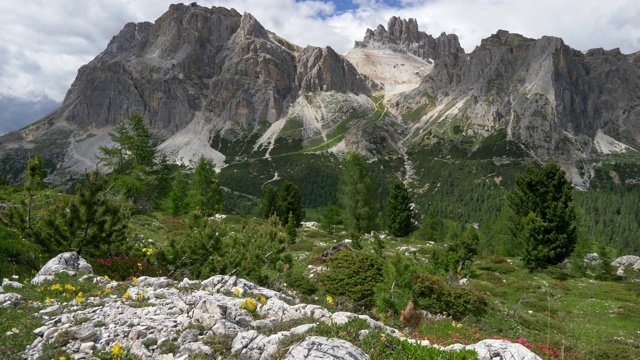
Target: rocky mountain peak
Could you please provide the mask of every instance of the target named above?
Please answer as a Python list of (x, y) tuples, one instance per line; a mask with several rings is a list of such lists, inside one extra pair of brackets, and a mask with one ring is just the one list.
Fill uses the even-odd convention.
[(367, 29), (363, 41), (356, 41), (355, 47), (374, 47), (383, 45), (396, 52), (407, 52), (426, 60), (438, 60), (444, 56), (453, 53), (463, 54), (464, 50), (460, 45), (457, 35), (443, 33), (437, 38), (424, 32), (419, 30), (417, 20), (413, 18), (405, 19), (394, 16), (389, 19), (386, 29), (381, 23), (375, 30)]

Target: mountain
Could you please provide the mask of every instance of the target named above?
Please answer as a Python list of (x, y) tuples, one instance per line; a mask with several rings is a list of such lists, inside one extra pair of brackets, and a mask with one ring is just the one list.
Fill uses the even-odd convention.
[[(234, 139), (259, 122), (273, 123), (285, 116), (301, 94), (319, 91), (369, 96), (377, 85), (360, 74), (331, 48), (299, 47), (266, 30), (252, 15), (218, 7), (208, 8), (175, 4), (154, 23), (129, 23), (110, 42), (105, 50), (92, 61), (79, 69), (76, 79), (58, 109), (32, 125), (2, 138), (0, 148), (2, 158), (17, 160), (36, 152), (46, 155), (46, 164), (55, 177), (64, 173), (81, 171), (96, 164), (95, 151), (100, 144), (109, 144), (108, 131), (133, 113), (140, 113), (157, 136), (167, 143), (160, 145), (179, 162), (189, 162), (192, 157), (179, 158), (186, 143), (197, 142), (201, 152), (220, 161), (224, 156), (209, 147), (210, 136), (218, 134), (228, 139)], [(8, 168), (16, 161), (4, 162), (3, 171), (15, 182), (20, 171)]]
[[(249, 195), (259, 195), (264, 182), (306, 176), (320, 171), (328, 176), (309, 188), (335, 188), (339, 161), (334, 155), (352, 149), (366, 154), (384, 170), (377, 181), (384, 187), (385, 178), (406, 177), (422, 192), (441, 181), (428, 177), (435, 160), (458, 161), (480, 160), (516, 166), (530, 160), (560, 162), (576, 185), (587, 188), (606, 158), (618, 157), (635, 162), (640, 139), (638, 96), (640, 89), (640, 53), (625, 55), (618, 50), (594, 49), (584, 53), (572, 49), (557, 37), (531, 39), (501, 30), (485, 39), (467, 55), (454, 34), (431, 35), (419, 30), (416, 20), (392, 17), (387, 24), (368, 29), (352, 50), (342, 57), (329, 47), (300, 47), (265, 29), (253, 15), (219, 7), (208, 8), (194, 5), (173, 5), (153, 23), (127, 23), (94, 60), (80, 68), (76, 78), (59, 108), (30, 126), (0, 137), (0, 168), (10, 181), (19, 182), (26, 157), (36, 153), (44, 155), (51, 182), (62, 183), (95, 164), (97, 146), (111, 144), (109, 130), (133, 113), (140, 113), (156, 136), (160, 147), (177, 164), (189, 165), (202, 154), (216, 161), (224, 185)], [(634, 172), (618, 180), (631, 183), (640, 179)], [(320, 206), (331, 201), (331, 197), (306, 204)], [(490, 168), (483, 177), (497, 171), (495, 178), (501, 178), (500, 169)]]

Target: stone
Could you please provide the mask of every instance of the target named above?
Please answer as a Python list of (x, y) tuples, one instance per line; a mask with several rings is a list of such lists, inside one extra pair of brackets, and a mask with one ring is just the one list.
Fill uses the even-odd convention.
[(31, 281), (31, 284), (39, 285), (44, 281), (53, 280), (55, 274), (64, 272), (72, 276), (77, 274), (79, 270), (90, 274), (94, 274), (91, 265), (88, 263), (75, 252), (66, 252), (58, 255), (47, 262)]
[(627, 255), (616, 258), (612, 263), (613, 266), (631, 266), (633, 267), (637, 265), (640, 261), (640, 257), (633, 255)]
[(19, 289), (23, 287), (24, 285), (16, 281), (11, 281), (5, 278), (4, 278), (2, 282), (2, 288), (12, 288)]
[(478, 360), (492, 360), (496, 358), (503, 359), (532, 360), (542, 360), (541, 358), (521, 344), (511, 342), (504, 340), (498, 340), (491, 339), (487, 340), (483, 340), (477, 343), (466, 346), (466, 349), (475, 350), (478, 354)]
[(93, 349), (95, 348), (95, 344), (96, 343), (92, 342), (81, 343), (79, 350), (80, 352), (88, 354), (92, 354)]
[(211, 355), (212, 353), (211, 348), (205, 345), (201, 342), (194, 342), (192, 343), (188, 343), (182, 346), (179, 350), (177, 356), (179, 357), (183, 355), (196, 354), (200, 354)]
[(0, 308), (16, 307), (24, 303), (26, 299), (21, 295), (14, 293), (2, 293), (4, 294), (0, 294)]
[(370, 357), (357, 347), (346, 341), (339, 339), (332, 339), (316, 336), (312, 336), (291, 347), (282, 360), (341, 360), (345, 359), (354, 360), (361, 360), (370, 359)]

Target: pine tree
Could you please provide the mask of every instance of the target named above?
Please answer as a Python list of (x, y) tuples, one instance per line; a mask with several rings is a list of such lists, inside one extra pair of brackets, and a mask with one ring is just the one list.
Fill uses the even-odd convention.
[(378, 202), (376, 193), (370, 176), (367, 170), (367, 165), (363, 156), (356, 153), (348, 153), (346, 159), (346, 165), (339, 182), (338, 195), (338, 199), (343, 211), (343, 221), (352, 236), (360, 235), (375, 229), (378, 212)]
[(189, 188), (189, 185), (185, 176), (182, 172), (176, 172), (171, 183), (172, 185), (171, 190), (169, 194), (169, 210), (173, 216), (179, 215), (188, 210), (188, 205), (187, 200)]
[(262, 218), (267, 219), (276, 214), (277, 210), (278, 191), (272, 184), (267, 184), (263, 189), (263, 197), (261, 203), (261, 212)]
[(420, 240), (438, 242), (443, 240), (442, 230), (441, 229), (440, 222), (434, 215), (432, 210), (429, 210), (423, 217), (418, 230), (414, 234), (415, 237)]
[(291, 244), (295, 244), (297, 235), (296, 226), (296, 221), (294, 215), (290, 212), (289, 214), (287, 223), (285, 227), (285, 231), (288, 237), (288, 242)]
[(149, 210), (158, 204), (158, 200), (169, 191), (170, 168), (165, 155), (157, 152), (154, 146), (150, 132), (140, 114), (132, 114), (127, 121), (119, 124), (115, 127), (113, 132), (109, 134), (115, 145), (111, 147), (103, 146), (99, 147), (100, 154), (98, 158), (101, 162), (112, 170), (111, 178), (114, 185), (113, 189), (119, 192), (119, 194), (142, 210)]
[(520, 249), (526, 266), (530, 271), (559, 263), (569, 257), (573, 251), (577, 240), (576, 215), (573, 203), (572, 184), (566, 179), (565, 174), (556, 163), (550, 163), (541, 168), (528, 164), (523, 174), (516, 178), (516, 188), (508, 199), (508, 204), (514, 215), (512, 225), (512, 237), (515, 241), (512, 245)]
[(412, 233), (415, 229), (414, 219), (411, 198), (407, 188), (401, 181), (396, 180), (393, 185), (392, 189), (387, 202), (386, 211), (386, 220), (387, 230), (396, 237), (403, 237)]
[(122, 242), (126, 237), (127, 225), (124, 214), (119, 206), (115, 205), (105, 194), (107, 188), (108, 180), (100, 172), (97, 166), (94, 171), (86, 174), (86, 182), (82, 185), (77, 185), (75, 198), (68, 204), (60, 207), (53, 213), (54, 215), (45, 220), (46, 227), (50, 230), (47, 234), (48, 241), (61, 244), (64, 248), (75, 251), (79, 254), (86, 252), (103, 255), (111, 253), (115, 245)]
[(223, 209), (223, 201), (222, 192), (217, 180), (217, 175), (215, 171), (215, 166), (212, 161), (201, 156), (194, 170), (194, 173), (191, 179), (189, 194), (192, 209), (199, 208), (203, 215), (208, 216), (221, 213)]
[(335, 205), (330, 205), (323, 210), (322, 213), (321, 227), (330, 234), (333, 234), (334, 226), (342, 224), (341, 215), (341, 211)]
[(285, 181), (281, 184), (277, 199), (277, 214), (280, 219), (282, 225), (286, 227), (290, 220), (293, 220), (295, 228), (299, 227), (304, 219), (305, 214), (302, 205), (302, 196), (297, 186), (288, 181)]

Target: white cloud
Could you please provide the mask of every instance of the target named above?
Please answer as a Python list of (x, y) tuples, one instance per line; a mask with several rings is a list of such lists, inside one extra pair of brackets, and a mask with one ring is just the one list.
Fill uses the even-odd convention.
[[(340, 53), (348, 51), (356, 40), (360, 40), (367, 28), (374, 28), (380, 23), (385, 25), (391, 15), (417, 18), (420, 29), (436, 36), (443, 32), (458, 34), (465, 50), (469, 53), (484, 38), (501, 28), (535, 38), (545, 35), (562, 36), (567, 44), (580, 50), (596, 47), (612, 48), (619, 47), (626, 53), (640, 51), (640, 7), (635, 0), (602, 1), (598, 0), (518, 0), (402, 0), (392, 2), (403, 6), (393, 9), (380, 0), (352, 0), (359, 8), (339, 13), (333, 1), (257, 0), (206, 0), (199, 5), (232, 7), (241, 12), (250, 12), (268, 29), (299, 45), (331, 46)], [(78, 68), (88, 62), (105, 48), (111, 37), (117, 34), (127, 22), (153, 21), (167, 10), (171, 0), (71, 0), (61, 1), (33, 0), (20, 2), (0, 0), (0, 97), (10, 95), (25, 99), (35, 99), (47, 96), (60, 102), (75, 77)]]

